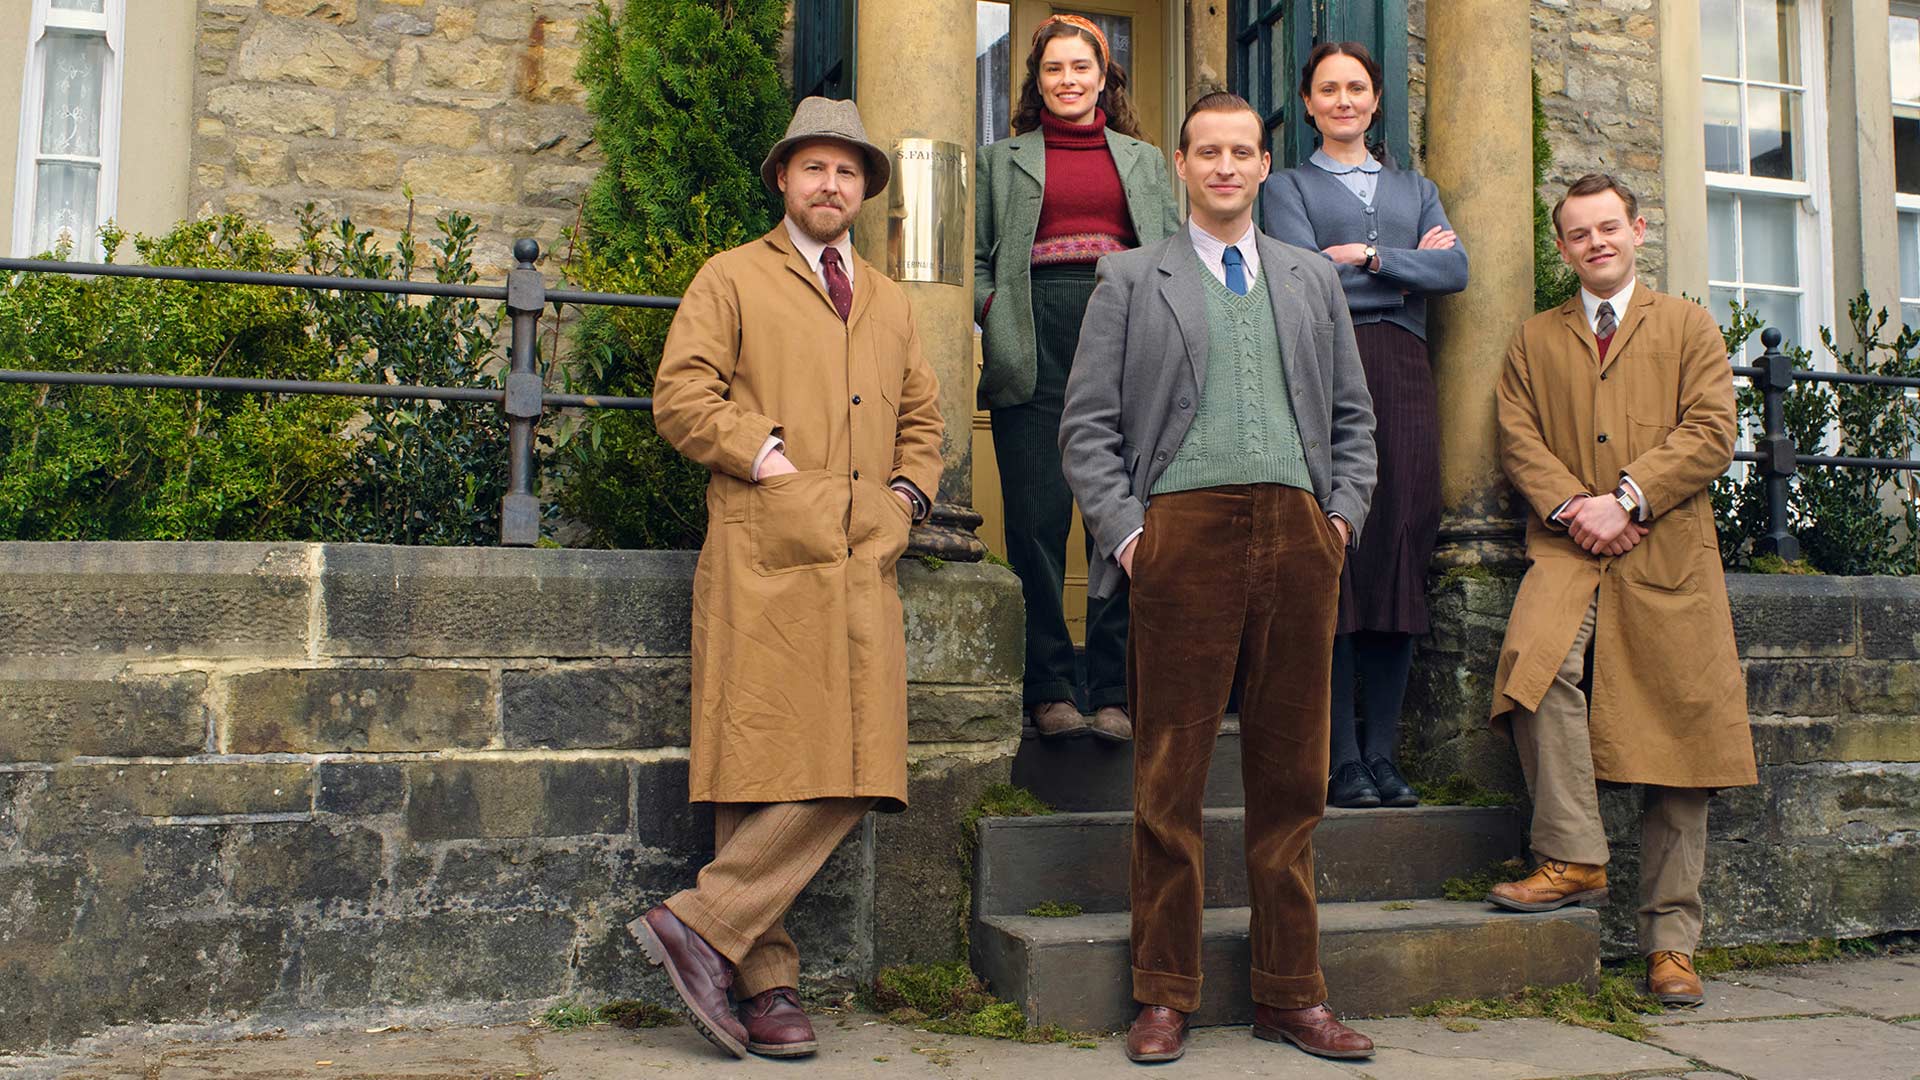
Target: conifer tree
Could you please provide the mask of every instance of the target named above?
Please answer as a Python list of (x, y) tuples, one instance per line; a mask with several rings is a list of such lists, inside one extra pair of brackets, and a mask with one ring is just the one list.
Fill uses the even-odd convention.
[[(582, 288), (679, 296), (707, 257), (765, 231), (776, 218), (779, 202), (764, 189), (757, 170), (765, 154), (783, 133), (792, 109), (775, 62), (786, 11), (786, 0), (626, 0), (617, 13), (603, 0), (587, 23), (578, 76), (585, 87), (604, 164), (587, 193), (567, 275)], [(653, 429), (650, 416), (639, 413), (596, 413), (569, 438), (562, 454), (565, 487), (560, 504), (598, 543), (622, 547), (696, 547), (704, 533), (704, 471), (680, 458)], [(671, 314), (590, 307), (580, 323), (571, 377), (591, 393), (649, 396)]]

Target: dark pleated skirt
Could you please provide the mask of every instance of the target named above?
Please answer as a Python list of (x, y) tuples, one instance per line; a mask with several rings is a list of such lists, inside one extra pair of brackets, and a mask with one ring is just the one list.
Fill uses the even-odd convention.
[(1378, 481), (1359, 547), (1350, 557), (1342, 576), (1337, 631), (1344, 634), (1361, 631), (1425, 634), (1430, 625), (1426, 591), (1428, 565), (1435, 547), (1441, 512), (1437, 402), (1426, 343), (1408, 330), (1386, 321), (1356, 325), (1355, 334), (1375, 412)]

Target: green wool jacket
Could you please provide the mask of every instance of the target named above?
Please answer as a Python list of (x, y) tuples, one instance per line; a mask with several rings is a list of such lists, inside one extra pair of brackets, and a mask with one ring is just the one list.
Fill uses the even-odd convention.
[[(1045, 185), (1045, 149), (1043, 132), (1037, 129), (980, 148), (976, 155), (974, 278), (974, 318), (982, 328), (983, 367), (978, 388), (979, 407), (991, 409), (1019, 405), (1032, 400), (1036, 385), (1037, 349), (1031, 294), (1031, 251), (1037, 231)], [(1104, 132), (1127, 198), (1129, 213), (1140, 246), (1147, 246), (1165, 238), (1181, 228), (1181, 218), (1171, 190), (1166, 159), (1155, 146), (1108, 129)]]

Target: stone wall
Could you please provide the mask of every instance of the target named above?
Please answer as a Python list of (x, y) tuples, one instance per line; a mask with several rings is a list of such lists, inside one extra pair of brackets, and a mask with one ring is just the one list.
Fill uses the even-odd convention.
[[(61, 1045), (116, 1024), (353, 1009), (672, 994), (629, 941), (624, 922), (689, 882), (710, 853), (710, 817), (685, 803), (691, 553), (241, 544), (14, 544), (0, 544), (0, 1054)], [(1012, 574), (987, 565), (927, 567), (912, 559), (900, 567), (909, 628), (911, 810), (869, 817), (802, 898), (790, 919), (811, 979), (844, 986), (886, 963), (953, 957), (964, 895), (957, 822), (985, 784), (1006, 779), (1018, 732), (1022, 610)]]
[(389, 238), (407, 223), (407, 191), (416, 198), (417, 234), (430, 235), (432, 218), (446, 209), (472, 214), (481, 231), (476, 261), (483, 278), (507, 271), (512, 239), (532, 235), (548, 250), (575, 219), (583, 191), (597, 169), (582, 89), (574, 77), (582, 22), (595, 0), (199, 0), (191, 204), (195, 214), (241, 210), (289, 238), (302, 205), (313, 201), (325, 219), (347, 216)]
[[(1728, 578), (1736, 633), (1746, 672), (1760, 784), (1724, 792), (1712, 802), (1705, 899), (1708, 945), (1859, 936), (1920, 928), (1920, 579), (1732, 575)], [(1485, 725), (1493, 672), (1518, 576), (1476, 569), (1448, 571), (1434, 583), (1433, 633), (1423, 644), (1408, 712), (1425, 720), (1409, 733), (1416, 769), (1432, 776), (1460, 772), (1507, 791), (1525, 792), (1511, 745)], [(1636, 894), (1639, 790), (1608, 790), (1602, 801), (1615, 862), (1609, 873), (1615, 899), (1605, 912), (1609, 949), (1620, 956), (1634, 952), (1633, 907)]]

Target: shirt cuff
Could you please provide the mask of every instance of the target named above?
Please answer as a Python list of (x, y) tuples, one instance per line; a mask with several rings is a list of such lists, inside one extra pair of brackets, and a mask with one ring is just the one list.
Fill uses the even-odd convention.
[(930, 512), (930, 505), (914, 483), (902, 477), (893, 479), (889, 484), (889, 488), (906, 496), (910, 504), (912, 520), (917, 523), (925, 519)]
[(1628, 474), (1622, 473), (1621, 478), (1622, 485), (1628, 488), (1636, 503), (1635, 520), (1643, 522), (1649, 519), (1650, 513), (1645, 496), (1639, 487)]
[(767, 457), (775, 450), (783, 450), (784, 444), (783, 440), (774, 435), (769, 435), (762, 447), (753, 460), (751, 471), (751, 478), (754, 482), (758, 482), (761, 467)]
[(1354, 546), (1356, 539), (1352, 524), (1353, 523), (1337, 512), (1327, 512), (1326, 515), (1330, 521), (1336, 519), (1346, 523), (1348, 527), (1348, 534), (1346, 542), (1346, 546), (1350, 549)]
[(1565, 523), (1561, 520), (1563, 515), (1571, 506), (1576, 501), (1589, 496), (1586, 492), (1570, 497), (1557, 507), (1549, 517), (1547, 523), (1551, 527), (1565, 529)]
[(1117, 563), (1120, 554), (1126, 551), (1129, 545), (1135, 542), (1142, 534), (1144, 530), (1144, 525), (1135, 529), (1127, 535), (1115, 549), (1114, 554)]

